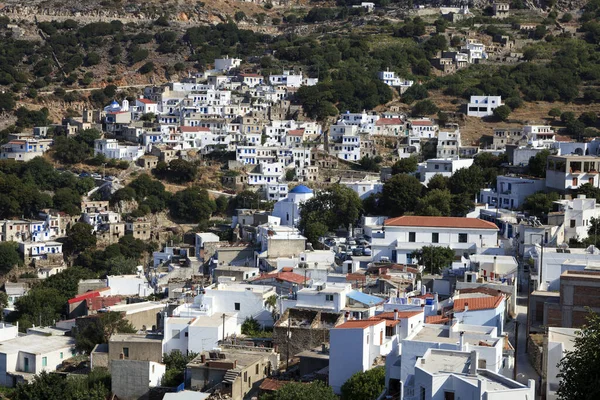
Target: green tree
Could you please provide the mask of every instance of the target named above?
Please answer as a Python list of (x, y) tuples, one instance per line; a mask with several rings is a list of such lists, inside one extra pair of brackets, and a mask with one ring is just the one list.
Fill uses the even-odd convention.
[(197, 187), (191, 187), (178, 192), (173, 196), (169, 204), (170, 212), (173, 217), (179, 219), (197, 223), (201, 221), (207, 221), (216, 210), (216, 206), (215, 201), (211, 199), (208, 193), (205, 189), (201, 189)]
[(437, 189), (441, 190), (445, 190), (449, 188), (449, 178), (444, 176), (440, 174), (435, 174), (429, 181), (427, 187), (429, 191)]
[(556, 120), (556, 118), (560, 117), (562, 113), (562, 111), (558, 108), (554, 107), (556, 108), (551, 108), (547, 114), (555, 120)]
[(574, 339), (574, 350), (566, 352), (564, 356), (560, 361), (558, 365), (560, 373), (558, 374), (559, 382), (557, 393), (559, 400), (576, 400), (583, 399), (590, 400), (600, 398), (600, 387), (598, 384), (598, 379), (597, 372), (600, 367), (600, 317), (589, 309), (586, 323), (576, 335)]
[(451, 216), (452, 194), (447, 190), (434, 189), (427, 192), (425, 195), (418, 199), (418, 201), (415, 213), (418, 215), (429, 216)]
[(511, 112), (511, 108), (509, 106), (505, 105), (501, 105), (493, 110), (493, 114), (495, 118), (501, 121), (506, 121), (508, 118)]
[(71, 215), (77, 215), (81, 214), (81, 198), (80, 194), (76, 191), (67, 187), (56, 189), (53, 199), (54, 207)]
[(255, 319), (252, 317), (247, 317), (243, 323), (241, 329), (241, 333), (245, 335), (252, 336), (257, 332), (261, 331), (261, 326), (259, 322)]
[(174, 350), (169, 353), (165, 353), (163, 356), (163, 362), (166, 367), (166, 371), (162, 381), (162, 386), (175, 387), (184, 382), (184, 372), (188, 363), (192, 361), (198, 354), (193, 352), (189, 352), (184, 355), (178, 350)]
[(33, 325), (48, 326), (53, 325), (55, 321), (60, 320), (61, 316), (64, 312), (67, 296), (56, 289), (40, 287), (36, 287), (28, 292), (28, 294), (17, 299), (15, 303), (16, 317), (20, 325), (20, 329), (25, 330)]
[(472, 165), (471, 167), (459, 169), (450, 178), (449, 183), (449, 187), (452, 194), (466, 194), (473, 198), (485, 185), (485, 179), (483, 169), (476, 165)]
[(419, 180), (413, 176), (402, 174), (397, 174), (385, 183), (383, 187), (381, 199), (382, 204), (382, 208), (386, 210), (387, 214), (391, 217), (402, 215), (407, 212), (414, 212), (419, 198), (423, 190), (423, 186)]
[(585, 195), (587, 199), (588, 198), (600, 199), (600, 189), (596, 187), (589, 183), (586, 183), (582, 185), (577, 189), (577, 195)]
[(401, 174), (409, 174), (417, 171), (418, 163), (418, 157), (414, 156), (409, 157), (400, 159), (392, 165), (392, 175)]
[(0, 242), (0, 273), (5, 274), (9, 272), (12, 268), (20, 263), (21, 259), (18, 250), (18, 243), (10, 241), (12, 242)]
[(280, 389), (273, 393), (262, 396), (260, 400), (304, 400), (308, 399), (315, 400), (338, 400), (338, 396), (335, 395), (331, 387), (320, 381), (314, 381), (310, 383), (291, 382), (287, 384)]
[(12, 111), (16, 105), (16, 102), (13, 96), (10, 92), (3, 92), (5, 93), (0, 93), (0, 112), (8, 111)]
[(536, 154), (536, 155), (530, 158), (528, 166), (529, 174), (536, 177), (545, 178), (546, 173), (547, 159), (550, 154), (550, 150), (544, 149)]
[(358, 372), (351, 376), (341, 387), (342, 398), (345, 400), (376, 400), (385, 388), (385, 367), (376, 367), (363, 372)]
[(438, 112), (439, 108), (431, 100), (428, 99), (417, 102), (413, 108), (412, 113), (415, 116), (425, 116), (434, 114)]
[(92, 232), (92, 226), (86, 223), (78, 222), (73, 225), (67, 232), (67, 236), (64, 243), (64, 249), (66, 254), (77, 254), (85, 250), (96, 246), (97, 238)]
[(529, 196), (525, 198), (523, 205), (523, 209), (533, 215), (540, 217), (547, 215), (553, 208), (553, 202), (559, 199), (558, 193), (554, 192), (545, 193), (540, 191)]
[(413, 252), (411, 257), (417, 259), (419, 265), (425, 266), (425, 272), (428, 272), (432, 274), (439, 274), (445, 268), (450, 266), (454, 260), (455, 254), (451, 248), (431, 245), (432, 246), (425, 246), (420, 249)]
[[(363, 211), (361, 200), (353, 190), (339, 184), (335, 184), (324, 190), (319, 192), (312, 198), (302, 204), (300, 211), (301, 218), (299, 228), (304, 231), (306, 224), (309, 220), (313, 221), (318, 220), (331, 231), (341, 227), (347, 228), (358, 220)], [(318, 216), (318, 218), (313, 217)]]
[(75, 338), (75, 346), (78, 350), (89, 354), (97, 344), (108, 343), (109, 338), (116, 333), (135, 333), (138, 331), (124, 317), (122, 313), (118, 312), (104, 312), (96, 315), (96, 317), (89, 320), (83, 329), (77, 332)]

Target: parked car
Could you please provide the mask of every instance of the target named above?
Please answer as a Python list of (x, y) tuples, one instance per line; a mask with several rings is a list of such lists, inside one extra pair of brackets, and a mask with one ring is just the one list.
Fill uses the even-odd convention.
[(88, 177), (90, 177), (90, 174), (86, 172), (83, 172), (79, 174), (79, 177), (83, 178)]

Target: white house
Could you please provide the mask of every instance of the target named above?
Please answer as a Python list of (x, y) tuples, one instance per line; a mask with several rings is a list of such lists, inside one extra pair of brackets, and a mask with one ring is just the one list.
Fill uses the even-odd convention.
[(422, 139), (436, 138), (439, 130), (439, 126), (434, 124), (430, 119), (419, 119), (417, 120), (409, 120), (408, 122), (409, 136), (417, 138)]
[(459, 129), (458, 128), (453, 131), (440, 131), (438, 134), (438, 141), (436, 150), (438, 159), (449, 158), (458, 158), (459, 154), (459, 150), (461, 145), (461, 138)]
[(214, 67), (215, 69), (220, 71), (227, 72), (232, 69), (237, 68), (241, 65), (241, 59), (235, 58), (229, 58), (227, 55), (225, 58), (219, 59), (215, 59), (214, 62)]
[(149, 296), (153, 291), (144, 275), (140, 274), (136, 275), (107, 275), (107, 286), (111, 288), (111, 295), (136, 295), (142, 297)]
[(274, 86), (283, 86), (297, 88), (303, 85), (303, 79), (302, 74), (294, 74), (293, 71), (286, 70), (280, 75), (269, 75), (269, 83)]
[(267, 185), (271, 184), (280, 183), (284, 179), (286, 170), (283, 163), (262, 163), (257, 166), (258, 171), (255, 171), (248, 173), (248, 185)]
[(535, 398), (535, 381), (530, 379), (527, 386), (488, 370), (480, 367), (478, 351), (469, 352), (435, 349), (428, 349), (424, 356), (416, 360), (415, 373), (409, 377), (403, 388), (404, 395), (403, 400), (428, 400), (460, 398), (471, 399), (495, 399), (530, 400)]
[(573, 155), (568, 155), (564, 156), (549, 156), (547, 161), (546, 176), (546, 184), (547, 188), (557, 190), (563, 192), (567, 190), (574, 190), (587, 183), (595, 187), (600, 187), (600, 180), (598, 176), (600, 158), (595, 156)]
[(355, 373), (371, 369), (376, 358), (385, 355), (391, 351), (392, 339), (386, 336), (386, 320), (381, 319), (370, 319), (366, 320), (350, 320), (330, 330), (330, 339), (329, 384), (335, 393), (340, 394), (342, 385)]
[(239, 75), (240, 79), (241, 77), (241, 82), (245, 85), (252, 88), (262, 84), (264, 83), (264, 79), (261, 75), (254, 73), (244, 73)]
[(431, 178), (436, 175), (439, 174), (445, 177), (450, 177), (457, 171), (464, 168), (468, 168), (472, 166), (474, 161), (473, 159), (444, 158), (442, 159), (430, 159), (419, 165), (418, 171), (419, 173), (420, 181), (426, 186)]
[(196, 316), (180, 317), (169, 317), (165, 319), (163, 346), (163, 353), (169, 353), (174, 350), (178, 350), (184, 354), (191, 351), (198, 353), (216, 348), (224, 337), (241, 334), (241, 323), (238, 323), (238, 313), (214, 313), (209, 316), (208, 312), (204, 315), (200, 313)]
[(470, 101), (467, 106), (467, 115), (475, 117), (485, 117), (492, 116), (495, 109), (503, 104), (501, 100), (501, 96), (471, 96)]
[(526, 197), (545, 189), (545, 179), (534, 178), (530, 177), (523, 177), (507, 175), (497, 177), (495, 190), (487, 188), (480, 190), (479, 198), (479, 202), (505, 209), (517, 209), (522, 207)]
[(136, 161), (140, 157), (144, 155), (144, 151), (142, 147), (137, 145), (129, 145), (131, 146), (122, 145), (115, 139), (96, 139), (94, 142), (94, 155), (103, 154), (106, 158), (130, 161)]
[(50, 241), (44, 242), (19, 242), (19, 250), (23, 255), (25, 259), (47, 259), (49, 255), (62, 254), (62, 243), (58, 242)]
[(387, 70), (378, 72), (378, 78), (387, 85), (393, 87), (399, 88), (401, 94), (403, 93), (410, 87), (414, 84), (414, 81), (403, 79), (395, 76), (395, 72), (391, 71)]
[(176, 308), (173, 312), (173, 316), (183, 317), (210, 316), (215, 314), (220, 315), (224, 313), (233, 313), (237, 314), (237, 320), (240, 327), (246, 318), (253, 318), (259, 322), (262, 326), (273, 326), (272, 309), (266, 302), (272, 296), (277, 295), (274, 287), (265, 285), (235, 284), (217, 283), (201, 290), (195, 298), (193, 304), (184, 304)]
[(475, 63), (480, 61), (478, 60), (483, 60), (487, 58), (487, 54), (485, 50), (485, 45), (481, 43), (476, 42), (472, 39), (468, 39), (466, 46), (462, 47), (461, 52), (467, 55), (467, 59), (470, 64)]
[(22, 138), (9, 141), (8, 143), (1, 146), (0, 155), (0, 159), (11, 159), (17, 161), (28, 161), (36, 157), (41, 156), (50, 149), (50, 147), (53, 143), (53, 139)]
[(548, 332), (545, 341), (543, 359), (543, 371), (546, 378), (542, 389), (545, 393), (547, 400), (558, 400), (557, 391), (560, 381), (558, 363), (564, 357), (566, 352), (575, 350), (575, 345), (574, 340), (577, 336), (580, 329), (554, 327), (548, 327)]
[(137, 98), (136, 101), (136, 109), (140, 111), (139, 112), (143, 114), (147, 114), (151, 113), (154, 114), (158, 114), (158, 104), (155, 102), (145, 98)]
[(382, 192), (383, 188), (383, 183), (379, 180), (371, 180), (366, 178), (358, 181), (347, 181), (341, 180), (340, 184), (349, 188), (356, 192), (361, 199), (367, 198), (371, 195), (377, 194)]
[(300, 206), (306, 201), (313, 197), (314, 195), (313, 191), (304, 185), (299, 185), (290, 190), (287, 197), (275, 203), (272, 215), (280, 218), (281, 225), (290, 226), (296, 226), (300, 219)]
[(346, 306), (347, 302), (347, 295), (352, 291), (352, 287), (350, 283), (313, 282), (311, 286), (299, 290), (290, 298), (281, 300), (281, 311), (282, 313), (289, 308), (300, 308), (317, 309), (337, 313), (341, 312)]
[(480, 293), (471, 293), (456, 295), (452, 300), (454, 316), (458, 322), (463, 324), (496, 327), (498, 334), (503, 334), (506, 305), (506, 300), (503, 294), (496, 296), (487, 296)]
[(585, 195), (579, 195), (576, 199), (570, 200), (560, 200), (555, 202), (564, 214), (564, 241), (568, 243), (570, 239), (585, 240), (588, 236), (588, 231), (592, 225), (592, 218), (596, 219), (600, 217), (600, 205), (597, 204), (597, 199), (593, 198), (586, 198)]
[(64, 360), (70, 358), (76, 354), (75, 345), (75, 341), (72, 337), (53, 335), (49, 336), (37, 335), (28, 335), (1, 342), (0, 349), (0, 386), (14, 387), (19, 382), (23, 381), (25, 376), (36, 375), (43, 371), (51, 372), (56, 370), (60, 366)]
[(417, 216), (402, 216), (386, 220), (382, 229), (371, 228), (371, 247), (374, 261), (388, 260), (395, 263), (406, 264), (414, 263), (412, 256), (413, 252), (429, 245), (449, 247), (459, 255), (480, 253), (483, 248), (496, 246), (498, 229), (496, 225), (490, 222), (473, 218), (445, 217)]

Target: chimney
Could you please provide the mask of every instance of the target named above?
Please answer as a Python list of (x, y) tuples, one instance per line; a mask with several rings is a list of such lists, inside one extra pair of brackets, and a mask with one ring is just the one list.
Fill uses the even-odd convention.
[(396, 308), (394, 311), (394, 320), (397, 321), (398, 319), (398, 311)]
[(460, 332), (459, 341), (459, 347), (460, 351), (465, 351), (464, 348), (464, 331), (462, 331)]
[(471, 360), (470, 371), (470, 375), (476, 376), (477, 375), (478, 361), (478, 352), (476, 351), (471, 351)]
[(206, 360), (206, 358), (205, 354), (201, 354), (201, 360), (200, 360), (202, 364), (205, 364)]

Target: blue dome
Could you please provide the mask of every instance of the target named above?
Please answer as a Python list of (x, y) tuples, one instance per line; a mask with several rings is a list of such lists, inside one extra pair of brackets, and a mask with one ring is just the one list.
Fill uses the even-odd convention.
[(313, 191), (309, 188), (303, 185), (299, 185), (295, 187), (288, 193), (304, 194), (309, 193), (313, 193)]

